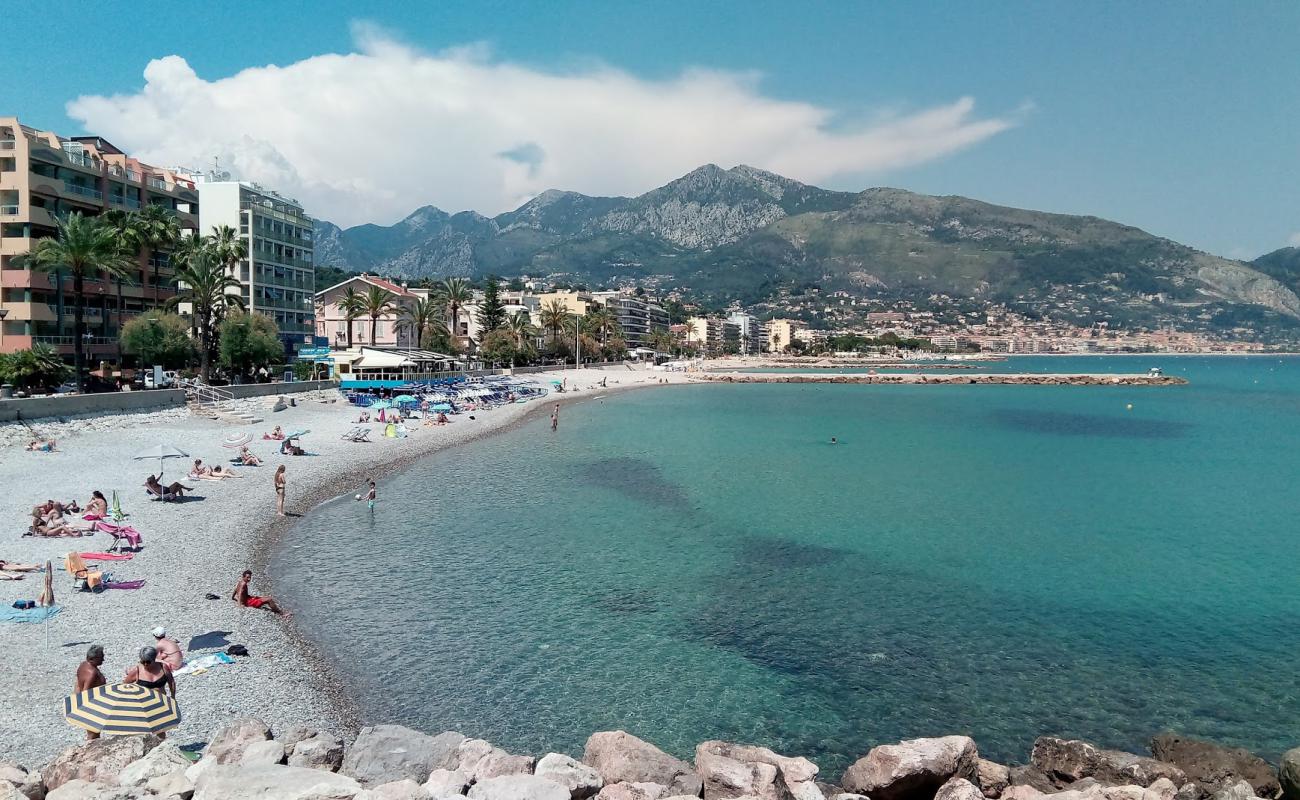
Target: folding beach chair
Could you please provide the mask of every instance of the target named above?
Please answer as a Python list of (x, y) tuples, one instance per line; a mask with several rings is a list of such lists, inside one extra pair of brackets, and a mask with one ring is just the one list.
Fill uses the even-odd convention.
[(101, 586), (103, 578), (103, 573), (97, 570), (92, 570), (86, 565), (79, 552), (72, 551), (66, 555), (64, 565), (67, 572), (72, 576), (74, 583), (74, 588), (79, 591), (93, 591)]

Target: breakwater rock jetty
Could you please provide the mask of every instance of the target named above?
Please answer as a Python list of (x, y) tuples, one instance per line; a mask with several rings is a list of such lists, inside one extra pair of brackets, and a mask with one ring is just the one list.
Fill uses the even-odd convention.
[(764, 747), (709, 740), (697, 746), (690, 764), (623, 730), (598, 732), (588, 738), (581, 759), (564, 754), (520, 755), (453, 731), (431, 735), (393, 724), (363, 728), (351, 743), (307, 724), (274, 731), (258, 719), (241, 718), (214, 732), (195, 762), (192, 750), (150, 735), (103, 738), (68, 748), (38, 771), (0, 759), (0, 800), (463, 800), (821, 800), (1300, 800), (1300, 748), (1285, 753), (1279, 770), (1247, 751), (1166, 733), (1152, 740), (1150, 756), (1103, 749), (1083, 741), (1046, 737), (1037, 739), (1025, 765), (1005, 765), (981, 758), (975, 741), (966, 735), (916, 739), (874, 747), (839, 775), (825, 775), (807, 758), (783, 755)]
[(1186, 379), (1174, 376), (1134, 374), (1047, 374), (1025, 373), (989, 373), (946, 375), (907, 373), (854, 374), (760, 373), (701, 373), (690, 376), (697, 381), (735, 383), (817, 383), (885, 385), (968, 385), (977, 384), (1055, 386), (1172, 386), (1189, 384)]

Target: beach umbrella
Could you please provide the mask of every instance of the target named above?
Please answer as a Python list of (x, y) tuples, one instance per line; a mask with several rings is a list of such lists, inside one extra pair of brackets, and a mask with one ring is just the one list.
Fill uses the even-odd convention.
[(372, 404), (369, 408), (377, 410), (384, 409), (392, 408), (392, 404), (389, 400), (381, 399)]
[(286, 440), (290, 440), (299, 438), (311, 432), (307, 429), (303, 429), (291, 433), (286, 435)]
[(431, 410), (444, 412), (453, 410), (452, 409), (451, 405), (446, 403), (439, 403), (431, 406)]
[(393, 398), (392, 402), (400, 404), (409, 403), (417, 403), (418, 399), (408, 394), (403, 394)]
[(159, 477), (161, 477), (163, 470), (162, 463), (164, 459), (171, 458), (188, 458), (188, 454), (170, 445), (159, 444), (135, 456), (133, 460), (159, 459)]
[(237, 449), (249, 444), (252, 440), (251, 434), (246, 432), (242, 433), (233, 433), (223, 437), (222, 446), (226, 448)]
[(64, 701), (64, 718), (70, 724), (95, 733), (113, 735), (158, 734), (177, 726), (182, 719), (175, 699), (165, 696), (162, 692), (135, 684), (120, 683), (103, 685), (66, 697)]

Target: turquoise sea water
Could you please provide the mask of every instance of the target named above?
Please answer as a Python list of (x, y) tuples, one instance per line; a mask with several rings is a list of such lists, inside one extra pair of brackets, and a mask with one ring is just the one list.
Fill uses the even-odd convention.
[(313, 511), (284, 542), (273, 566), (278, 590), (296, 611), (298, 624), (334, 657), (370, 720), (401, 722), (430, 731), (457, 729), (521, 752), (578, 751), (591, 731), (624, 728), (686, 757), (702, 739), (748, 740), (815, 759), (829, 778), (873, 744), (917, 736), (969, 732), (990, 757), (1023, 762), (1036, 735), (1057, 733), (1136, 751), (1163, 728), (1249, 747), (1272, 757), (1300, 741), (1300, 585), (1295, 578), (1300, 550), (1300, 358), (1018, 358), (1002, 368), (1053, 372), (1142, 371), (1156, 364), (1193, 382), (1176, 388), (964, 386), (705, 385), (648, 390), (565, 407), (556, 435), (544, 415), (502, 435), (432, 457), (382, 483), (374, 517), (349, 497)]

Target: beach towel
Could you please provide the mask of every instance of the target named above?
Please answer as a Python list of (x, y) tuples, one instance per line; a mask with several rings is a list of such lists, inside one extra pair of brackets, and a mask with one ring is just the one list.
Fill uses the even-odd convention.
[(134, 590), (142, 588), (145, 584), (145, 580), (136, 580), (134, 581), (110, 581), (103, 583), (103, 588), (108, 589)]
[(172, 672), (173, 676), (179, 676), (200, 673), (215, 667), (234, 663), (234, 658), (224, 653), (216, 653), (189, 660), (179, 669)]
[(102, 520), (95, 522), (92, 526), (92, 530), (107, 533), (117, 538), (125, 539), (131, 547), (138, 548), (142, 541), (142, 535), (130, 525), (122, 525)]
[(91, 553), (81, 553), (82, 559), (86, 561), (123, 561), (132, 559), (135, 554), (127, 553), (107, 553), (93, 552)]
[(62, 606), (36, 607), (28, 609), (19, 609), (8, 607), (0, 607), (0, 622), (31, 623), (41, 623), (46, 621), (62, 611)]

